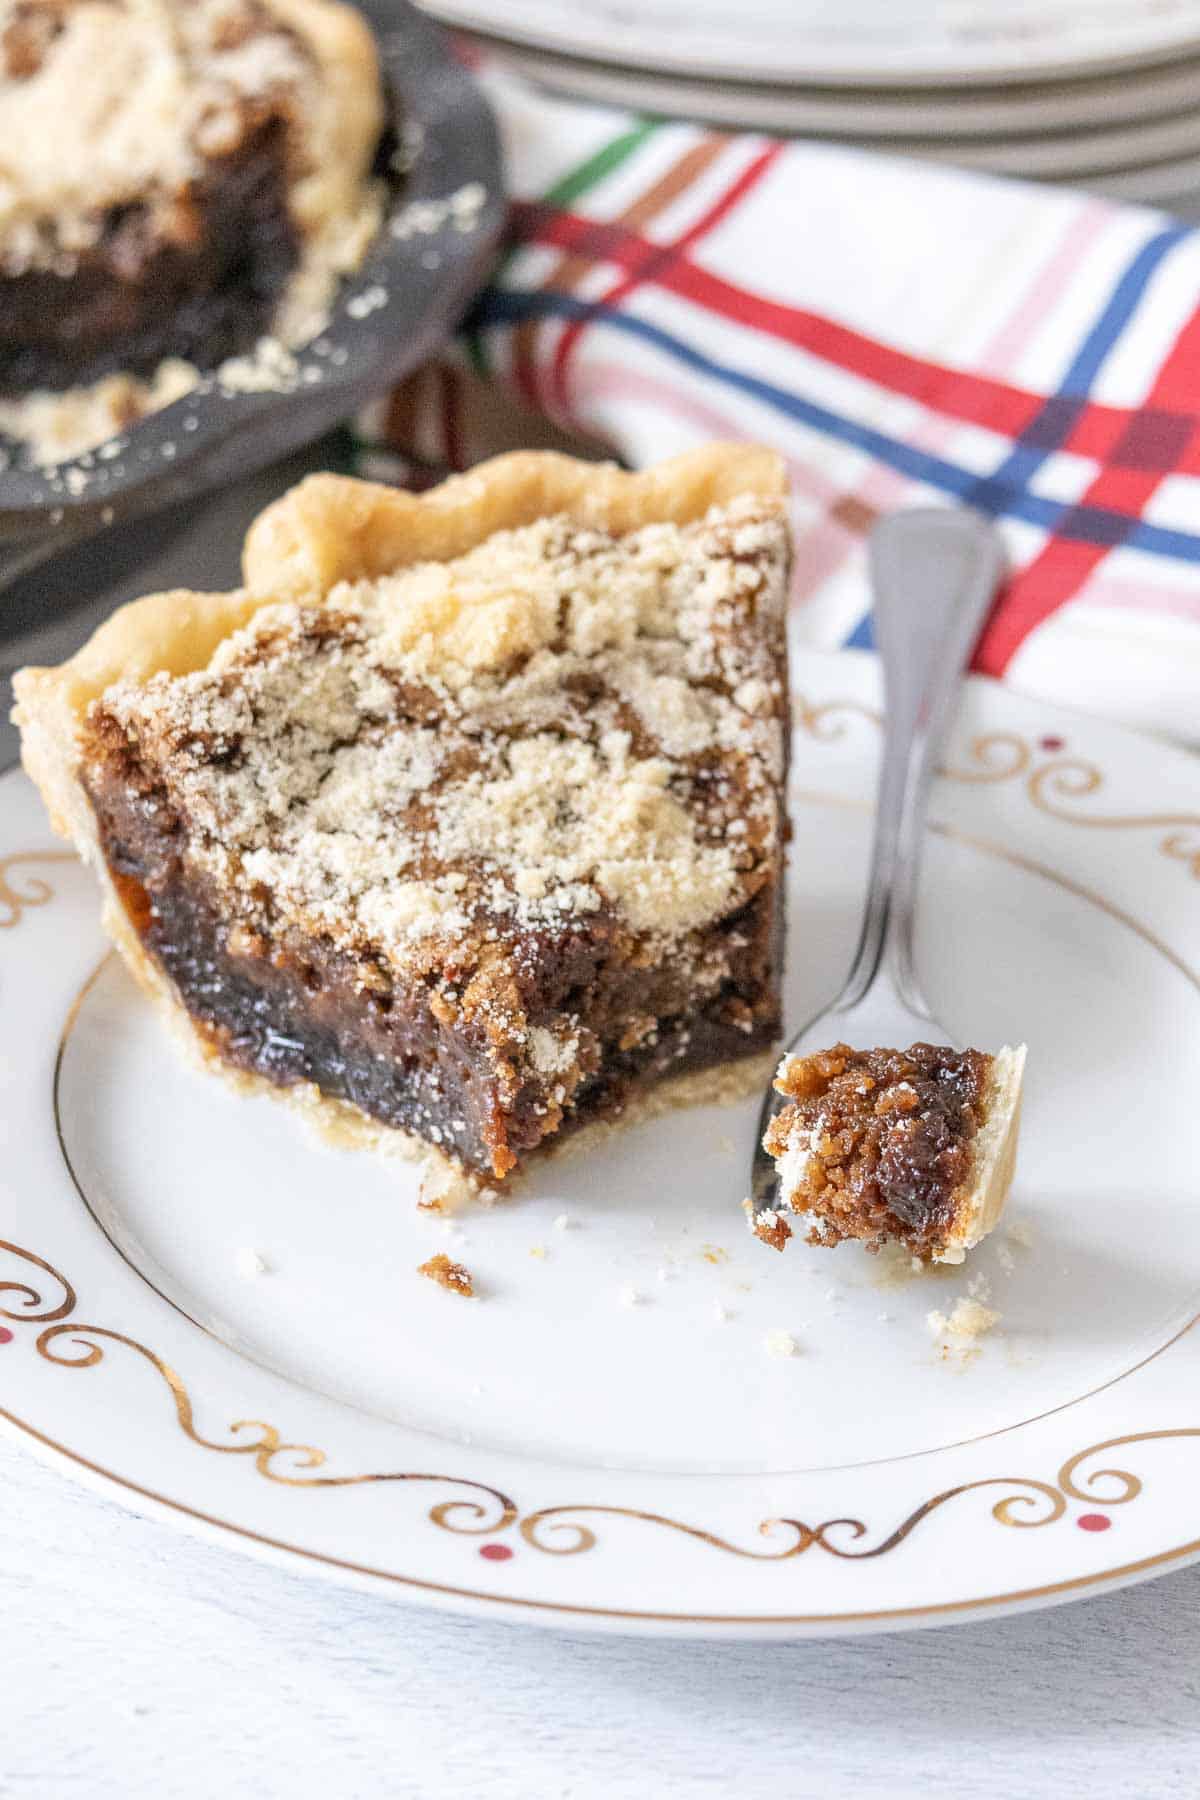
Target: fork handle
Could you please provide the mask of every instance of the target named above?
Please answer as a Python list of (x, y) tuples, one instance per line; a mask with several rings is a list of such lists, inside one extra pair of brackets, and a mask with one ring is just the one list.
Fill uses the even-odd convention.
[(915, 900), (929, 787), (966, 667), (1005, 570), (1001, 538), (988, 520), (966, 509), (927, 508), (904, 511), (885, 518), (873, 529), (869, 545), (875, 642), (882, 663), (885, 719), (873, 849), (861, 937), (840, 1005), (855, 1004), (881, 972), (889, 974), (901, 1001), (918, 1014), (928, 1012), (915, 976), (913, 950)]

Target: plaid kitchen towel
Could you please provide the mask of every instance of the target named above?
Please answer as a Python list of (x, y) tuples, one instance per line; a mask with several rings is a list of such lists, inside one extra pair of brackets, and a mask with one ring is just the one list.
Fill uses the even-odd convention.
[(992, 515), (1004, 528), (1012, 574), (978, 649), (976, 667), (1021, 689), (1193, 741), (1200, 737), (1200, 234), (1160, 214), (1091, 197), (837, 147), (730, 134), (555, 101), (491, 70), (484, 75), (505, 135), (514, 220), (510, 248), (448, 358), (417, 376), (374, 420), (375, 442), (457, 468), (504, 447), (582, 438), (638, 466), (715, 436), (773, 443), (791, 466), (797, 550), (793, 621), (799, 643), (870, 646), (864, 537), (878, 514), (913, 504), (966, 502)]

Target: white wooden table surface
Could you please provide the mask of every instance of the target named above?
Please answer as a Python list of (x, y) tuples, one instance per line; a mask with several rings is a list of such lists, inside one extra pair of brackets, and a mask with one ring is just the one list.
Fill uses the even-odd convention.
[(48, 1800), (206, 1800), (476, 1796), (505, 1800), (738, 1796), (738, 1800), (927, 1796), (1196, 1796), (1200, 1791), (1200, 1567), (1051, 1612), (888, 1637), (764, 1646), (584, 1637), (445, 1617), (281, 1571), (133, 1516), (0, 1441), (0, 1795)]
[[(255, 1800), (400, 1796), (635, 1800), (736, 1793), (738, 1800), (927, 1796), (1148, 1796), (1200, 1796), (1200, 1568), (1051, 1612), (893, 1637), (766, 1646), (593, 1638), (449, 1618), (285, 1573), (138, 1518), (87, 1492), (0, 1439), (0, 1796), (54, 1800)], [(0, 669), (69, 653), (117, 599), (159, 586), (232, 583), (242, 528), (296, 467), (230, 492), (170, 535), (160, 522), (100, 553), (98, 581), (73, 558), (6, 597), (0, 624)], [(14, 735), (0, 722), (0, 768), (15, 755)], [(221, 546), (198, 576), (197, 541), (214, 542)]]

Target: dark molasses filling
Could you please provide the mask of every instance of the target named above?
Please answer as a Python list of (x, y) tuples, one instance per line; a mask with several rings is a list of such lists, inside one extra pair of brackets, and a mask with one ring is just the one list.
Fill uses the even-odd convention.
[(171, 206), (135, 203), (110, 210), (95, 245), (72, 256), (71, 273), (36, 267), (0, 279), (0, 394), (10, 396), (38, 388), (59, 390), (119, 371), (148, 377), (165, 357), (179, 357), (206, 369), (247, 350), (268, 331), (285, 285), (299, 259), (301, 243), (288, 207), (287, 126), (277, 113), (251, 127), (231, 154), (208, 161), (203, 176), (181, 192)]
[[(271, 941), (222, 919), (207, 877), (187, 862), (185, 826), (124, 744), (94, 746), (89, 789), (104, 855), (132, 924), (223, 1061), (282, 1086), (314, 1082), (326, 1096), (349, 1102), (383, 1125), (414, 1131), (484, 1177), (501, 1177), (548, 1134), (617, 1114), (633, 1092), (668, 1073), (698, 1070), (762, 1051), (776, 1039), (779, 1025), (772, 970), (779, 898), (770, 887), (659, 968), (630, 964), (625, 936), (613, 921), (595, 917), (561, 932), (503, 930), (530, 1025), (569, 1014), (578, 1019), (585, 1072), (572, 1093), (564, 1094), (560, 1079), (535, 1069), (515, 1044), (500, 1066), (481, 1023), (447, 1020), (432, 981), (406, 987), (325, 941), (286, 930)], [(720, 948), (730, 972), (720, 992), (699, 1004), (688, 977), (707, 940)]]
[(777, 1085), (792, 1102), (771, 1122), (764, 1145), (777, 1159), (792, 1149), (808, 1153), (795, 1186), (788, 1185), (791, 1210), (813, 1216), (808, 1242), (831, 1246), (846, 1238), (859, 1238), (875, 1249), (888, 1240), (900, 1240), (918, 1256), (927, 1259), (945, 1240), (953, 1225), (957, 1190), (972, 1177), (974, 1137), (982, 1121), (982, 1099), (992, 1058), (983, 1052), (918, 1043), (905, 1050), (878, 1048), (858, 1052), (841, 1043), (817, 1055), (791, 1059)]

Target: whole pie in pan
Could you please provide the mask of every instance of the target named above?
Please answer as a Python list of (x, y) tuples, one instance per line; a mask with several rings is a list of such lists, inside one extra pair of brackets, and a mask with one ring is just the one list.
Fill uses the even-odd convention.
[(897, 1241), (920, 1261), (959, 1262), (997, 1223), (1013, 1180), (1026, 1049), (1005, 1047), (994, 1054), (919, 1042), (905, 1049), (854, 1050), (844, 1043), (814, 1054), (785, 1057), (774, 1084), (788, 1102), (769, 1123), (763, 1145), (775, 1159), (779, 1177), (778, 1206), (751, 1213), (751, 1227), (762, 1240), (781, 1251), (792, 1234), (787, 1214), (805, 1218), (809, 1243), (830, 1247), (855, 1238), (874, 1250)]
[[(337, 276), (358, 264), (378, 220), (378, 196), (371, 177), (385, 119), (375, 42), (360, 13), (334, 0), (0, 0), (0, 364), (4, 426), (24, 436), (12, 397), (73, 390), (115, 375), (147, 378), (167, 398), (188, 384), (174, 361), (210, 370), (250, 349), (266, 334), (294, 344), (315, 333)], [(133, 409), (140, 389), (121, 389)]]
[(716, 1086), (765, 1079), (761, 1061), (778, 1034), (787, 712), (784, 621), (789, 555), (781, 462), (765, 449), (714, 445), (636, 475), (543, 452), (503, 456), (420, 496), (330, 475), (309, 478), (258, 519), (245, 543), (245, 589), (230, 594), (160, 593), (122, 609), (63, 667), (23, 670), (16, 680), (24, 759), (54, 818), (102, 877), (109, 931), (133, 970), (214, 1066), (299, 1102), (342, 1137), (389, 1148), (435, 1147), (467, 1175), (494, 1183), (567, 1129), (614, 1116), (639, 1095), (710, 1098)]

